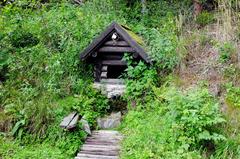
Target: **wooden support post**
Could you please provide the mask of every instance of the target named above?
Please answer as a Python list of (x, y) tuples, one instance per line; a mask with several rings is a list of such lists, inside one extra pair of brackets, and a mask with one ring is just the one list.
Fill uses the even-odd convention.
[(99, 61), (98, 61), (95, 66), (94, 68), (95, 68), (94, 72), (96, 73), (94, 73), (95, 79), (96, 82), (100, 82), (101, 76), (101, 71), (102, 63)]
[(127, 52), (131, 53), (134, 52), (134, 49), (130, 47), (116, 47), (106, 46), (101, 48), (97, 51), (102, 52)]
[(103, 44), (106, 46), (129, 46), (129, 44), (127, 42), (123, 41), (116, 41), (110, 40), (112, 41), (108, 41)]

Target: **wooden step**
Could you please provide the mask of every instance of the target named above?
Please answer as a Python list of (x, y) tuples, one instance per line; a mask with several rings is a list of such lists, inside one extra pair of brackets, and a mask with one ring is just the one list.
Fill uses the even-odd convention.
[(118, 156), (112, 156), (98, 155), (84, 154), (78, 154), (76, 158), (75, 156), (75, 159), (118, 159)]
[(75, 158), (76, 159), (118, 159), (120, 149), (120, 145), (119, 145), (122, 138), (122, 137), (119, 132), (115, 131), (105, 130), (100, 130), (98, 131), (93, 131), (91, 136), (89, 136), (86, 140), (85, 144), (83, 144), (79, 152)]

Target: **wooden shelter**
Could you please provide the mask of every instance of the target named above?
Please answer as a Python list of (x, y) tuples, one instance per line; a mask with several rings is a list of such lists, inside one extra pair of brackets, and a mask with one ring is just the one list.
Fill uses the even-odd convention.
[(135, 34), (126, 26), (120, 25), (114, 22), (109, 26), (83, 51), (80, 55), (81, 60), (94, 64), (94, 71), (95, 81), (98, 82), (102, 79), (117, 79), (123, 72), (127, 68), (126, 62), (122, 60), (125, 53), (127, 53), (134, 57), (136, 61), (142, 60), (147, 63), (151, 62), (142, 46), (143, 44), (142, 39)]

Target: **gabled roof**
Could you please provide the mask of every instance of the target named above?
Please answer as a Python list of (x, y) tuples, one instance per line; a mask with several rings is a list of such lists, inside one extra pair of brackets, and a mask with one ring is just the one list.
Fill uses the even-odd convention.
[(102, 44), (113, 34), (111, 33), (117, 32), (129, 45), (129, 46), (133, 48), (134, 50), (145, 62), (150, 63), (151, 63), (151, 61), (148, 56), (144, 49), (141, 46), (143, 43), (142, 39), (139, 37), (134, 33), (127, 27), (119, 24), (115, 22), (112, 22), (105, 30), (104, 32), (103, 32), (95, 39), (93, 41), (80, 55), (80, 57), (82, 60), (86, 60), (91, 54), (92, 53), (102, 46)]

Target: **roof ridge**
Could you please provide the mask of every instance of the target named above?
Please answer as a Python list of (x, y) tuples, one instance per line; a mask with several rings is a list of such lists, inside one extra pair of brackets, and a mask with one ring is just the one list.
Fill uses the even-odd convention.
[[(113, 21), (98, 37), (94, 39), (92, 43), (80, 54), (80, 58), (83, 60), (85, 60), (92, 52), (100, 47), (105, 41), (114, 30), (119, 34), (120, 34), (125, 41), (135, 50), (135, 52), (139, 54), (141, 58), (145, 60), (145, 62), (150, 63), (151, 63), (151, 61), (145, 51), (142, 47), (141, 44), (141, 40), (144, 41), (141, 39), (136, 39), (136, 35), (137, 36), (133, 31), (132, 33), (131, 29), (122, 25), (119, 25), (117, 22)], [(131, 36), (135, 36), (135, 40), (133, 37)]]

